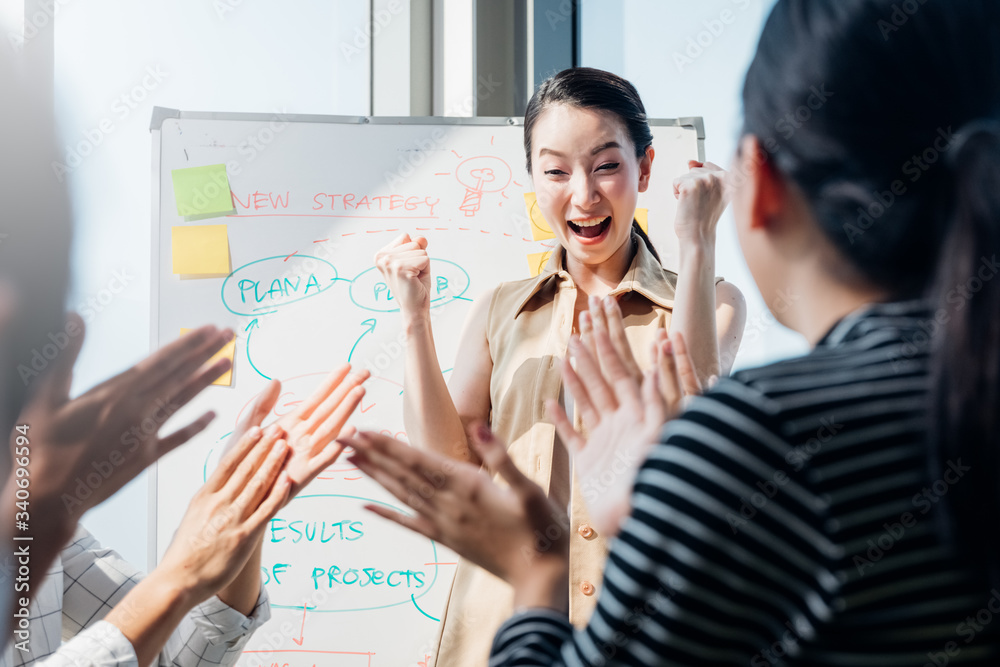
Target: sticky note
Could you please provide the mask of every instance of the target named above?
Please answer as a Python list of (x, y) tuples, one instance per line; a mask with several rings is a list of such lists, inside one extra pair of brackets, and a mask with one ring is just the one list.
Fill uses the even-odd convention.
[(230, 188), (225, 165), (217, 164), (205, 166), (172, 170), (171, 174), (172, 178), (176, 205), (178, 214), (185, 217), (219, 215), (231, 212), (234, 208), (230, 192)]
[[(235, 338), (230, 341), (206, 362), (206, 366), (210, 365), (222, 358), (226, 358), (233, 362), (235, 353)], [(228, 386), (232, 386), (232, 365), (229, 370), (214, 381), (212, 385)], [(187, 328), (181, 328), (180, 333), (182, 336), (192, 330)]]
[(532, 238), (537, 241), (555, 238), (550, 226), (544, 218), (537, 203), (535, 192), (524, 193), (524, 198), (531, 225)]
[(547, 251), (545, 252), (528, 254), (527, 257), (530, 273), (532, 277), (536, 277), (541, 273), (553, 252), (551, 251)]
[(224, 275), (230, 273), (230, 266), (227, 225), (195, 225), (193, 226), (175, 226), (171, 228), (172, 242), (172, 256), (173, 274), (197, 274)]
[(648, 209), (644, 208), (637, 208), (635, 211), (634, 218), (644, 233), (645, 232), (648, 236)]

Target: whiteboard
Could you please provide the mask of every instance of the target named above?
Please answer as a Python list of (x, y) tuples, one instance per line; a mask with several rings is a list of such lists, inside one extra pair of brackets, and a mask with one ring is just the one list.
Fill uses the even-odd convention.
[[(406, 438), (402, 418), (403, 359), (399, 315), (372, 261), (376, 251), (402, 232), (427, 236), (432, 260), (433, 322), (441, 367), (448, 377), (470, 301), (502, 281), (529, 278), (529, 256), (552, 249), (554, 240), (534, 241), (523, 194), (533, 189), (524, 165), (521, 118), (388, 118), (199, 113), (156, 108), (152, 121), (153, 165), (151, 345), (155, 349), (176, 338), (182, 329), (212, 323), (237, 332), (232, 386), (213, 386), (171, 417), (163, 432), (212, 408), (219, 415), (205, 432), (158, 462), (151, 477), (150, 556), (159, 562), (190, 499), (218, 461), (219, 451), (242, 414), (272, 377), (284, 383), (272, 420), (306, 397), (330, 369), (346, 361), (372, 372), (362, 404), (351, 423)], [(263, 577), (271, 599), (272, 619), (249, 642), (240, 665), (395, 667), (423, 663), (432, 650), (455, 569), (456, 556), (445, 548), (367, 513), (361, 505), (372, 501), (401, 509), (397, 501), (346, 461), (328, 468), (272, 521), (264, 538)], [(656, 153), (650, 190), (640, 195), (638, 206), (649, 209), (650, 234), (669, 268), (677, 268), (672, 181), (692, 159), (703, 159), (702, 119), (651, 120)], [(226, 163), (235, 213), (191, 222), (178, 215), (171, 176), (173, 169)], [(171, 227), (204, 224), (227, 225), (231, 274), (208, 278), (173, 275)]]

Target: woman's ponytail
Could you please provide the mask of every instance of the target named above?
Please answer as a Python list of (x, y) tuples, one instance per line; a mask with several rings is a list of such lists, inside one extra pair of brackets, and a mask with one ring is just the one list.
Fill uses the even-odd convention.
[(973, 564), (996, 584), (1000, 583), (1000, 274), (1000, 122), (972, 122), (959, 131), (945, 158), (953, 177), (951, 183), (952, 216), (937, 270), (935, 319), (941, 326), (935, 338), (931, 361), (932, 382), (931, 399), (931, 479), (947, 484), (946, 496), (939, 494), (946, 509), (946, 524), (961, 553), (975, 557)]
[(657, 251), (653, 245), (651, 240), (648, 236), (642, 229), (636, 220), (634, 218), (632, 225), (633, 232), (640, 237), (645, 244), (647, 248), (657, 261), (663, 263)]

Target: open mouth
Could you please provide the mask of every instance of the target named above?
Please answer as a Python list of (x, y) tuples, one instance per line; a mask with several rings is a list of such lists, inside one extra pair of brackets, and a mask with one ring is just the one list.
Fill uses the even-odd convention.
[(612, 218), (609, 216), (603, 219), (594, 219), (574, 222), (568, 221), (568, 225), (572, 232), (579, 237), (589, 239), (595, 239), (602, 236), (610, 226)]

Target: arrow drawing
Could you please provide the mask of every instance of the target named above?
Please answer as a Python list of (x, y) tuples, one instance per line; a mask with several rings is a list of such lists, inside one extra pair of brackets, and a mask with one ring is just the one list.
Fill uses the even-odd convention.
[(303, 606), (303, 611), (302, 624), (300, 630), (300, 637), (296, 639), (297, 638), (292, 638), (292, 641), (301, 646), (304, 640), (304, 626), (306, 615), (307, 610), (307, 606), (305, 603)]
[(266, 380), (271, 380), (271, 378), (260, 371), (253, 362), (250, 355), (250, 341), (253, 330), (260, 326), (257, 318), (254, 318), (247, 326), (245, 330), (247, 333), (247, 339), (246, 352), (248, 361), (253, 369)]
[(355, 342), (350, 351), (348, 358), (348, 363), (351, 362), (354, 352), (357, 346), (364, 337), (366, 335), (374, 331), (377, 323), (376, 319), (372, 318), (366, 320), (361, 323), (362, 326), (366, 326), (367, 328)]

